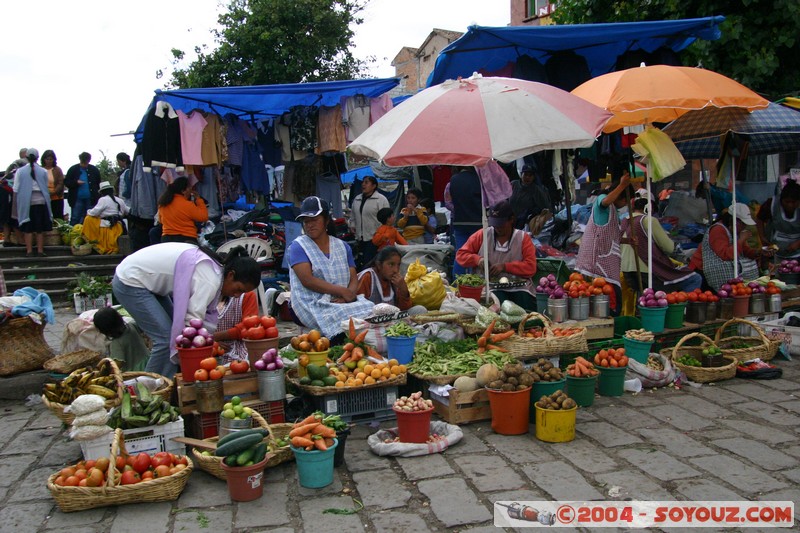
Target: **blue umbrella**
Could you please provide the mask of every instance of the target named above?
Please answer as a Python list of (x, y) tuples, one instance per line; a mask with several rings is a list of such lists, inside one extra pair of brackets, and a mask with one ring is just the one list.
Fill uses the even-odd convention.
[(739, 138), (749, 142), (748, 155), (765, 155), (800, 150), (800, 111), (771, 102), (768, 107), (750, 112), (741, 108), (720, 108), (708, 107), (700, 110), (690, 111), (672, 122), (663, 129), (675, 143), (680, 152), (686, 159), (715, 158), (720, 157), (721, 146), (720, 141), (722, 135), (732, 132)]

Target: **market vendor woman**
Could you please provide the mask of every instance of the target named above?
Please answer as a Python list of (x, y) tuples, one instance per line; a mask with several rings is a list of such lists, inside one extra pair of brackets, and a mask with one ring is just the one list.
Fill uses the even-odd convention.
[(327, 229), (330, 218), (330, 208), (328, 202), (315, 196), (309, 196), (303, 202), (297, 220), (302, 222), (305, 234), (294, 240), (287, 249), (290, 268), (291, 308), (298, 319), (305, 327), (318, 329), (335, 344), (345, 338), (341, 324), (351, 317), (366, 318), (375, 305), (357, 292), (359, 283), (352, 251), (348, 245), (341, 240), (328, 234)]
[(375, 304), (386, 303), (394, 306), (405, 312), (413, 305), (408, 288), (404, 279), (400, 272), (401, 254), (395, 246), (386, 246), (379, 251), (370, 266), (358, 274), (359, 283), (357, 292)]
[(780, 192), (780, 195), (766, 200), (761, 206), (756, 217), (757, 230), (763, 246), (768, 246), (772, 244), (777, 246), (776, 256), (780, 259), (793, 259), (800, 258), (800, 184), (793, 180), (787, 180), (786, 184)]
[(523, 286), (493, 291), (500, 301), (510, 300), (527, 310), (536, 310), (532, 279), (537, 269), (535, 248), (531, 239), (524, 231), (514, 228), (515, 216), (509, 202), (505, 200), (497, 204), (487, 212), (490, 227), (485, 230), (481, 229), (471, 235), (464, 245), (457, 251), (456, 261), (464, 267), (484, 271), (483, 245), (484, 231), (487, 237), (487, 249), (489, 265), (490, 279), (498, 279), (504, 277), (522, 278), (525, 282)]

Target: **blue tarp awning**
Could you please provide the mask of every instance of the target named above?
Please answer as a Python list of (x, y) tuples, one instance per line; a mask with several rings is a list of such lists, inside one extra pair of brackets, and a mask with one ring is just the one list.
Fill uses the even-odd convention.
[(544, 64), (554, 52), (573, 51), (586, 59), (592, 78), (613, 71), (618, 57), (626, 52), (640, 50), (651, 53), (665, 46), (676, 52), (683, 50), (697, 39), (716, 40), (722, 36), (718, 26), (726, 19), (720, 16), (679, 20), (569, 25), (498, 27), (470, 26), (465, 34), (442, 50), (437, 59), (435, 67), (428, 80), (428, 86), (439, 84), (446, 80), (469, 76), (474, 72), (480, 70), (487, 72), (499, 71), (522, 56), (527, 55)]
[[(332, 106), (339, 103), (341, 97), (347, 97), (359, 94), (369, 97), (377, 97), (397, 86), (401, 78), (388, 78), (285, 84), (168, 90), (156, 90), (148, 111), (159, 101), (166, 101), (176, 109), (187, 113), (196, 109), (217, 114), (222, 116), (231, 113), (247, 120), (252, 118), (259, 119), (282, 115), (294, 106)], [(144, 118), (137, 131), (137, 142), (139, 142), (144, 122)]]

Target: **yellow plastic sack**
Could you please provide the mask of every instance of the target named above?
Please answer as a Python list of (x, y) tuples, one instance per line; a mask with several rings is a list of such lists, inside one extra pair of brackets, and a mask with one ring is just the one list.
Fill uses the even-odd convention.
[(415, 305), (423, 305), (429, 310), (439, 310), (446, 293), (444, 283), (438, 272), (434, 271), (428, 273), (426, 267), (417, 259), (414, 264), (409, 265), (405, 278), (412, 301)]

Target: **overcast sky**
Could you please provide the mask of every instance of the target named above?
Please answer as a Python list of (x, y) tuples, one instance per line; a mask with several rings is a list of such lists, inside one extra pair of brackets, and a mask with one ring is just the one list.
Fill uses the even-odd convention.
[[(28, 0), (24, 2), (0, 1), (0, 18), (3, 22), (3, 43), (0, 49), (0, 86), (2, 90), (2, 118), (0, 129), (0, 168), (5, 169), (17, 156), (22, 146), (56, 150), (59, 164), (64, 170), (76, 162), (79, 152), (90, 151), (94, 164), (102, 159), (101, 150), (111, 159), (121, 150), (133, 154), (135, 147), (131, 135), (112, 137), (132, 130), (137, 126), (156, 89), (164, 87), (165, 79), (156, 79), (158, 69), (169, 71), (172, 47), (189, 52), (198, 44), (213, 44), (209, 31), (216, 24), (219, 0)], [(372, 0), (364, 13), (365, 22), (355, 29), (356, 57), (377, 56), (378, 62), (371, 73), (375, 77), (389, 77), (395, 75), (390, 61), (403, 46), (419, 47), (433, 27), (464, 32), (469, 25), (502, 26), (509, 24), (509, 0)]]

